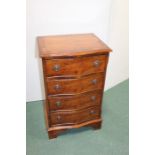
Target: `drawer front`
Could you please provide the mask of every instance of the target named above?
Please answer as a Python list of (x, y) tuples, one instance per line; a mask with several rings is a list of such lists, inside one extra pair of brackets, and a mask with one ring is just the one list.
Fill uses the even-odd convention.
[(77, 58), (57, 59), (52, 59), (44, 60), (44, 64), (45, 72), (46, 76), (70, 76), (81, 75), (85, 75), (93, 73), (102, 72), (105, 70), (106, 65), (107, 55), (100, 55), (98, 56), (93, 56)]
[(65, 96), (49, 96), (48, 99), (49, 106), (50, 110), (71, 110), (81, 108), (79, 109), (85, 108), (91, 106), (100, 105), (101, 103), (102, 95), (102, 91), (98, 90), (96, 91), (90, 92), (79, 95)]
[(47, 88), (48, 94), (53, 94), (51, 95), (60, 94), (66, 94), (71, 95), (75, 93), (80, 93), (89, 91), (98, 89), (102, 89), (103, 85), (103, 74), (99, 73), (101, 74), (96, 74), (87, 76), (77, 79), (59, 79), (47, 78)]
[(92, 108), (84, 109), (80, 111), (74, 112), (52, 112), (50, 116), (51, 122), (52, 127), (54, 125), (65, 125), (76, 124), (84, 122), (91, 120), (92, 120), (100, 118), (100, 108), (98, 107), (94, 107)]

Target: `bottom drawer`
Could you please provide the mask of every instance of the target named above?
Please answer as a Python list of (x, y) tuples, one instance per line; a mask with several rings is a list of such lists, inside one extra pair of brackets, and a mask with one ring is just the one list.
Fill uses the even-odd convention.
[(77, 111), (65, 112), (51, 112), (50, 117), (51, 122), (51, 126), (60, 125), (65, 125), (76, 124), (84, 122), (91, 120), (97, 119), (100, 118), (100, 107), (92, 107), (90, 108)]

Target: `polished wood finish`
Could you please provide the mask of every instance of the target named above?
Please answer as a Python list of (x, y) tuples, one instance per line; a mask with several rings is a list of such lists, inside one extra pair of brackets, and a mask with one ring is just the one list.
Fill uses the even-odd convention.
[(90, 126), (96, 129), (100, 129), (102, 120), (101, 117), (101, 109), (102, 97), (104, 88), (106, 72), (107, 64), (108, 64), (109, 52), (112, 50), (104, 43), (93, 34), (77, 34), (75, 35), (66, 35), (50, 36), (38, 37), (39, 51), (42, 58), (43, 66), (43, 71), (46, 97), (44, 105), (45, 116), (45, 120), (48, 133), (50, 139), (55, 138), (62, 132), (66, 131), (67, 129), (78, 128), (85, 126)]
[(99, 55), (95, 56), (81, 57), (76, 58), (60, 59), (49, 59), (45, 60), (45, 69), (46, 67), (45, 74), (48, 76), (72, 76), (83, 75), (87, 75), (93, 73), (103, 72), (105, 70), (106, 64), (107, 55)]
[(91, 120), (96, 119), (98, 119), (100, 116), (100, 107), (94, 106), (96, 107), (85, 108), (87, 109), (77, 110), (68, 111), (66, 112), (67, 111), (56, 112), (58, 111), (52, 112), (51, 113), (50, 118), (51, 116), (50, 122), (51, 120), (51, 126), (60, 125), (66, 125), (77, 124)]
[(65, 110), (67, 109), (68, 110), (80, 109), (87, 108), (91, 106), (100, 105), (101, 103), (102, 95), (102, 91), (100, 90), (94, 90), (96, 91), (92, 91), (85, 93), (73, 95), (60, 95), (52, 96), (48, 96), (48, 101), (49, 107), (51, 111), (54, 110), (52, 111), (58, 110), (56, 111)]
[(94, 128), (94, 130), (100, 129), (101, 127), (102, 120), (100, 119), (97, 119), (89, 121), (74, 125), (70, 125), (60, 126), (52, 127), (48, 129), (48, 133), (49, 139), (51, 139), (55, 138), (61, 133), (69, 129), (74, 129), (79, 128), (84, 126), (86, 127), (90, 127)]
[(93, 53), (99, 54), (103, 54), (108, 53), (112, 50), (110, 48), (97, 37), (93, 34), (89, 33), (91, 34), (83, 34), (65, 35), (48, 36), (44, 36), (38, 37), (39, 49), (40, 58), (41, 57), (60, 57), (64, 56), (68, 57), (75, 56), (80, 56), (88, 54), (95, 54)]
[[(101, 74), (96, 74), (90, 75), (75, 79), (59, 79), (47, 78), (47, 81), (46, 79), (48, 93), (51, 94), (56, 95), (54, 94), (59, 94), (63, 95), (67, 94), (71, 95), (69, 94), (81, 93), (89, 91), (98, 89), (102, 89), (103, 83), (103, 77), (104, 77), (103, 73), (99, 73)], [(79, 83), (82, 86), (80, 87), (79, 88)]]

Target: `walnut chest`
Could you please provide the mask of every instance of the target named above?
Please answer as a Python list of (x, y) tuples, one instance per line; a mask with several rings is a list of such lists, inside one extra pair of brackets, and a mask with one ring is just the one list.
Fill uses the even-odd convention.
[(106, 72), (107, 65), (108, 63), (109, 53), (111, 50), (109, 47), (93, 34), (77, 34), (75, 35), (66, 35), (46, 36), (38, 37), (38, 41), (40, 57), (42, 58), (45, 89), (46, 98), (44, 104), (45, 117), (48, 134), (50, 138), (56, 138), (58, 134), (65, 130), (75, 128), (79, 128), (85, 126), (91, 126), (95, 129), (100, 129), (102, 120), (101, 115), (102, 99), (104, 87)]

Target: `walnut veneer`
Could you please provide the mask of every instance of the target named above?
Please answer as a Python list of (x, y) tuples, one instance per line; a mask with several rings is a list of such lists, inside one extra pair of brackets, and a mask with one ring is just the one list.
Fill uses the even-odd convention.
[(75, 35), (67, 35), (45, 36), (38, 37), (38, 41), (40, 56), (42, 58), (43, 66), (43, 70), (45, 89), (46, 98), (44, 104), (45, 117), (48, 134), (50, 138), (56, 138), (58, 134), (68, 129), (77, 128), (85, 126), (91, 126), (95, 129), (100, 129), (102, 120), (101, 113), (102, 99), (105, 81), (107, 64), (108, 64), (109, 53), (111, 50), (109, 47), (93, 34), (77, 34)]

